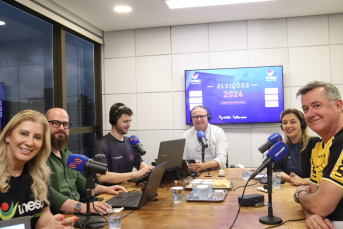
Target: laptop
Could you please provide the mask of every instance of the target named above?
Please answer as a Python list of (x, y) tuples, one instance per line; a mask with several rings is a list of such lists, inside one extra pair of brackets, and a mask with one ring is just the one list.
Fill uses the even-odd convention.
[(14, 218), (7, 220), (0, 220), (0, 228), (3, 229), (31, 229), (31, 227), (30, 216), (23, 216), (25, 217), (20, 217)]
[(140, 208), (145, 205), (148, 201), (150, 201), (155, 197), (163, 175), (167, 164), (167, 160), (165, 162), (159, 165), (152, 169), (149, 175), (145, 188), (143, 192), (128, 192), (124, 193), (122, 192), (117, 195), (106, 201), (106, 203), (110, 204), (114, 208), (119, 208), (124, 207), (124, 209), (133, 210), (139, 209)]
[(157, 162), (157, 166), (158, 165), (166, 161), (168, 162), (166, 166), (166, 171), (170, 171), (175, 170), (181, 168), (182, 164), (182, 160), (185, 146), (186, 139), (175, 139), (177, 140), (163, 141), (160, 144)]

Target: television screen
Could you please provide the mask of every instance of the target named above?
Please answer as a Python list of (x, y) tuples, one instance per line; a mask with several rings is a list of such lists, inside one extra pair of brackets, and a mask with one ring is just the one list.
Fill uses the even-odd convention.
[(193, 107), (199, 105), (204, 105), (210, 110), (212, 118), (211, 123), (217, 124), (226, 123), (271, 123), (280, 121), (280, 115), (284, 108), (283, 79), (283, 66), (265, 66), (263, 67), (248, 67), (240, 68), (218, 69), (190, 70), (185, 70), (185, 88), (186, 110), (186, 124), (191, 124), (190, 119), (190, 112)]

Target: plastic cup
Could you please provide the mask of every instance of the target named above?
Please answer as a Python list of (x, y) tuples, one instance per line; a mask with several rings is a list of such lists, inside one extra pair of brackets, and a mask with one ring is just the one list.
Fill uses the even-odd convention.
[(193, 198), (196, 199), (199, 197), (198, 190), (197, 186), (201, 185), (202, 181), (203, 180), (194, 180), (191, 182), (192, 186)]
[(274, 172), (272, 177), (273, 183), (273, 188), (276, 189), (280, 189), (281, 185), (281, 173), (279, 172)]
[(183, 187), (177, 186), (171, 188), (172, 190), (173, 199), (174, 203), (181, 203), (182, 201), (183, 191)]
[(210, 181), (203, 181), (202, 183), (203, 185), (207, 185), (208, 187), (208, 197), (211, 196), (212, 196), (213, 181), (214, 180)]
[(207, 199), (208, 193), (208, 185), (199, 185), (197, 186), (199, 194), (199, 199)]
[[(108, 211), (108, 218), (109, 228), (112, 229), (121, 229), (121, 214), (120, 212), (118, 213), (112, 211)], [(113, 209), (108, 209), (111, 210)]]
[(250, 176), (250, 169), (248, 168), (242, 168), (242, 176), (243, 180), (248, 180)]

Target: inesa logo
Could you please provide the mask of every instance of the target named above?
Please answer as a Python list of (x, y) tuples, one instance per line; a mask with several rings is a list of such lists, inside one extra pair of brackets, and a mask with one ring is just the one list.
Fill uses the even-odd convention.
[(266, 81), (277, 81), (277, 76), (272, 75), (276, 72), (273, 70), (268, 70), (267, 73), (268, 76), (266, 77)]
[(197, 79), (199, 75), (198, 73), (194, 73), (192, 76), (191, 84), (201, 84), (201, 80), (199, 79)]

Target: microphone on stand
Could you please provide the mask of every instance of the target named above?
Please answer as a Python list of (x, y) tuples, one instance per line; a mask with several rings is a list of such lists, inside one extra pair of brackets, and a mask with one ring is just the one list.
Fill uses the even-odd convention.
[(282, 141), (282, 137), (279, 133), (275, 133), (271, 135), (270, 135), (265, 143), (258, 148), (258, 150), (262, 153), (263, 153), (268, 150), (276, 143)]

